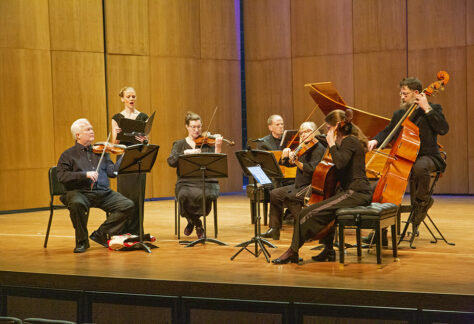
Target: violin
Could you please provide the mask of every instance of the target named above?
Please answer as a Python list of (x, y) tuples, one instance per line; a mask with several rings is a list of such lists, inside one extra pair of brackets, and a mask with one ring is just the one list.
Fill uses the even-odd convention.
[(319, 140), (315, 136), (319, 133), (318, 130), (315, 130), (307, 137), (311, 139), (308, 141), (304, 141), (299, 144), (298, 145), (293, 152), (293, 156), (298, 158), (319, 142)]
[[(194, 140), (195, 144), (200, 146), (205, 145), (211, 146), (215, 146), (216, 138), (218, 138), (214, 135), (212, 135), (208, 132), (204, 132), (204, 135), (201, 135), (195, 139)], [(224, 142), (231, 146), (235, 145), (235, 142), (224, 138), (222, 138)]]
[(117, 144), (113, 144), (106, 142), (98, 142), (92, 146), (92, 149), (94, 153), (101, 154), (103, 153), (105, 148), (105, 153), (116, 154), (124, 154), (126, 147), (125, 145)]

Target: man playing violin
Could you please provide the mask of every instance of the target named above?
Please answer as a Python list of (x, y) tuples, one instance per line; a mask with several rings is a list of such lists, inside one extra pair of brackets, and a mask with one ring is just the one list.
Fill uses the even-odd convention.
[[(441, 156), (437, 141), (437, 136), (446, 134), (450, 128), (444, 116), (440, 105), (429, 103), (426, 96), (422, 91), (422, 86), (420, 81), (416, 78), (411, 77), (402, 79), (400, 83), (400, 109), (396, 110), (388, 126), (368, 142), (368, 151), (372, 150), (385, 140), (406, 111), (412, 104), (416, 103), (418, 107), (409, 118), (415, 125), (419, 127), (420, 143), (420, 147), (417, 159), (413, 165), (410, 178), (410, 187), (412, 207), (414, 208), (413, 220), (416, 227), (421, 223), (426, 216), (429, 209), (434, 202), (429, 193), (430, 181), (430, 173), (438, 170), (444, 171), (446, 167), (445, 161)], [(400, 131), (393, 136), (393, 142), (397, 139)]]
[(108, 154), (104, 154), (99, 170), (96, 170), (101, 156), (92, 152), (92, 143), (94, 139), (93, 127), (87, 119), (78, 119), (71, 126), (71, 132), (76, 142), (74, 146), (61, 153), (57, 167), (57, 175), (60, 182), (64, 185), (66, 192), (60, 198), (70, 211), (70, 217), (75, 229), (76, 245), (73, 253), (81, 253), (86, 251), (89, 247), (87, 224), (88, 220), (88, 211), (90, 207), (96, 207), (102, 209), (110, 214), (102, 225), (90, 235), (90, 239), (107, 248), (107, 236), (122, 234), (122, 230), (127, 221), (132, 215), (134, 203), (119, 193), (112, 191), (109, 187), (108, 177), (116, 177), (121, 158), (119, 158), (116, 164), (112, 162)]
[[(185, 117), (185, 125), (188, 135), (185, 139), (179, 140), (174, 142), (171, 152), (167, 160), (168, 164), (172, 167), (177, 168), (179, 156), (183, 154), (210, 153), (221, 153), (223, 138), (217, 134), (213, 135), (213, 146), (208, 142), (202, 140), (202, 122), (200, 116), (192, 112), (188, 112)], [(199, 179), (184, 179), (178, 177), (175, 189), (175, 194), (180, 205), (181, 216), (186, 218), (188, 223), (184, 230), (184, 234), (188, 237), (192, 233), (195, 227), (198, 238), (202, 238), (204, 234), (204, 230), (200, 218), (202, 216), (202, 181)], [(205, 187), (206, 209), (206, 215), (208, 215), (211, 209), (211, 202), (218, 197), (220, 188), (217, 180), (210, 179), (206, 179)], [(197, 141), (203, 143), (198, 146)]]
[[(292, 215), (298, 215), (303, 206), (305, 194), (311, 183), (313, 174), (316, 167), (323, 157), (327, 146), (319, 141), (315, 140), (312, 146), (308, 149), (299, 157), (289, 148), (285, 148), (282, 153), (281, 160), (284, 164), (289, 165), (296, 166), (297, 170), (294, 184), (281, 187), (274, 189), (270, 192), (270, 227), (268, 231), (262, 234), (262, 237), (271, 238), (278, 241), (280, 234), (280, 229), (282, 225), (281, 217), (283, 208), (286, 206)], [(308, 143), (314, 140), (316, 135), (318, 134), (316, 125), (312, 122), (305, 122), (300, 126), (299, 135), (302, 143)]]

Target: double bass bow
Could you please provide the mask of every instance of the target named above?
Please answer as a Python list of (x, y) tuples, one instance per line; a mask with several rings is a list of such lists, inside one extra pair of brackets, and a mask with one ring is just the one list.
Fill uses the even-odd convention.
[[(384, 148), (393, 138), (396, 133), (401, 129), (400, 133), (388, 156), (373, 195), (373, 202), (389, 202), (400, 205), (407, 186), (409, 176), (413, 165), (416, 160), (420, 146), (419, 129), (409, 118), (418, 107), (418, 103), (413, 103), (407, 110), (391, 132), (379, 147), (379, 150)], [(449, 76), (447, 72), (443, 71), (438, 71), (437, 76), (439, 81), (435, 81), (422, 91), (425, 95), (430, 96), (445, 86), (449, 80)], [(374, 157), (366, 163), (366, 169), (371, 170), (368, 168)], [(375, 153), (379, 152), (376, 149)]]

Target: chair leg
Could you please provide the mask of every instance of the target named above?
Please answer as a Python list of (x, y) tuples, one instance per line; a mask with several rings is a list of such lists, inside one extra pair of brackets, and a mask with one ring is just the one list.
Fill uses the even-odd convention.
[(53, 200), (51, 200), (50, 207), (50, 215), (47, 227), (47, 229), (44, 242), (44, 248), (48, 247), (47, 246), (48, 241), (49, 237), (50, 230), (52, 222), (54, 208), (53, 205)]
[(178, 201), (177, 206), (177, 231), (178, 241), (180, 238), (180, 226), (181, 214), (180, 205)]
[(396, 258), (398, 254), (397, 234), (397, 223), (395, 223), (395, 224), (391, 226), (392, 244), (393, 257)]
[(344, 264), (344, 251), (345, 247), (344, 236), (344, 226), (341, 222), (339, 225), (339, 254), (340, 264)]
[(218, 230), (217, 213), (217, 199), (213, 201), (213, 205), (214, 221), (214, 226), (215, 238), (219, 237), (218, 236)]
[(361, 231), (360, 227), (357, 227), (356, 232), (357, 248), (357, 256), (360, 257), (362, 256), (361, 245)]
[(177, 228), (177, 219), (178, 215), (177, 208), (177, 201), (175, 198), (174, 203), (174, 212), (175, 217), (174, 221), (175, 235), (179, 234), (178, 233)]
[(377, 223), (376, 226), (375, 234), (376, 242), (377, 263), (377, 264), (381, 264), (381, 245), (382, 241), (381, 234), (382, 236), (382, 231), (380, 227), (380, 223)]

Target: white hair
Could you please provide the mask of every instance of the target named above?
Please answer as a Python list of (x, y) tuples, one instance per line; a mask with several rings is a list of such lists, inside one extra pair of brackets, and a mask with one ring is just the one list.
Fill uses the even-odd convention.
[(82, 118), (73, 122), (71, 126), (71, 133), (74, 140), (76, 140), (76, 135), (81, 132), (82, 129), (84, 124), (90, 124), (90, 123), (86, 118)]
[(317, 127), (315, 123), (311, 121), (307, 121), (301, 124), (299, 129), (301, 130), (301, 129), (305, 128), (309, 128), (314, 131), (315, 129), (316, 131)]

